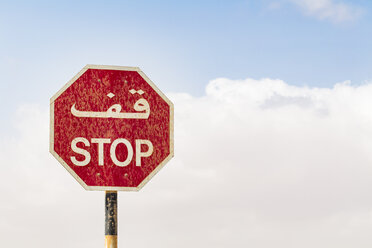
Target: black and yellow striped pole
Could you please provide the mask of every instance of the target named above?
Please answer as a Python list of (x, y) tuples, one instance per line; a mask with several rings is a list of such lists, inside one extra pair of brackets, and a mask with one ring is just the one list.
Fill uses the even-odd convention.
[(117, 195), (117, 191), (106, 191), (105, 194), (105, 248), (117, 248)]

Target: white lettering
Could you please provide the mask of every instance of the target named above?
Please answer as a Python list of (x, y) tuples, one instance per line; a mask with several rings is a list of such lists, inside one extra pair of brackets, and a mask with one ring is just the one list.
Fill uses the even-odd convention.
[(92, 138), (91, 141), (91, 143), (97, 143), (98, 145), (98, 155), (99, 165), (102, 166), (104, 165), (104, 144), (108, 144), (112, 142), (111, 141), (110, 139), (100, 138)]
[(87, 151), (81, 148), (79, 148), (77, 147), (77, 143), (81, 142), (85, 144), (84, 145), (89, 147), (90, 145), (88, 140), (84, 138), (80, 137), (78, 137), (71, 141), (71, 149), (76, 153), (83, 155), (86, 158), (82, 161), (78, 161), (75, 156), (71, 156), (71, 159), (72, 163), (78, 166), (85, 166), (90, 162), (91, 158), (90, 153)]
[[(116, 139), (112, 144), (110, 148), (110, 154), (111, 158), (115, 165), (122, 167), (124, 167), (128, 165), (131, 161), (133, 156), (133, 149), (130, 143), (127, 139), (119, 138), (121, 139)], [(116, 156), (116, 148), (118, 144), (119, 144), (122, 143), (126, 146), (128, 152), (126, 160), (122, 162), (119, 161)]]
[[(141, 157), (148, 157), (152, 155), (153, 151), (153, 146), (151, 142), (152, 141), (139, 139), (135, 141), (136, 145), (136, 166), (141, 166)], [(148, 148), (146, 152), (141, 152), (141, 147), (142, 143), (143, 145), (147, 145)]]
[[(110, 147), (110, 156), (113, 163), (118, 166), (124, 167), (130, 164), (133, 158), (134, 152), (133, 148), (131, 144), (128, 140), (123, 138), (118, 139), (114, 140)], [(80, 155), (84, 156), (84, 160), (78, 161), (75, 156), (71, 156), (70, 158), (73, 164), (77, 166), (85, 166), (89, 164), (91, 160), (91, 154), (86, 150), (77, 146), (77, 144), (81, 142), (87, 147), (91, 146), (89, 142), (86, 138), (78, 137), (73, 139), (71, 143), (71, 147), (72, 151)], [(142, 164), (142, 158), (150, 157), (153, 153), (153, 145), (151, 141), (142, 139), (135, 139), (135, 154), (136, 166), (140, 167)], [(104, 160), (105, 156), (104, 151), (104, 144), (110, 144), (112, 139), (106, 138), (92, 138), (91, 141), (92, 144), (98, 144), (98, 166), (104, 166)], [(123, 161), (119, 161), (116, 155), (116, 151), (119, 144), (125, 144), (127, 152), (126, 159)], [(142, 151), (142, 147), (145, 145), (147, 148), (143, 148), (147, 151)]]

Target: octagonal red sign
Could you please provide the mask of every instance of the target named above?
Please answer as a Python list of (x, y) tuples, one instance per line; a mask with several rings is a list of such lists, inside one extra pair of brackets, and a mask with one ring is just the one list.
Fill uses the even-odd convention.
[(51, 122), (50, 145), (50, 151), (86, 190), (138, 190), (173, 157), (173, 105), (170, 101), (149, 79), (139, 68), (131, 67), (87, 65), (56, 94), (51, 98), (50, 105)]

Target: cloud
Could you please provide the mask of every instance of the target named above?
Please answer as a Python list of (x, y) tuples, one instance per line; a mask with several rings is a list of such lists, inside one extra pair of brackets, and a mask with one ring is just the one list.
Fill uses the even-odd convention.
[[(175, 105), (175, 157), (139, 192), (119, 193), (119, 245), (131, 247), (251, 247), (325, 247), (371, 247), (370, 231), (372, 227), (372, 200), (370, 193), (372, 186), (372, 125), (371, 104), (372, 84), (354, 86), (347, 82), (337, 84), (332, 88), (315, 88), (291, 86), (281, 80), (265, 79), (234, 80), (219, 78), (208, 83), (204, 97), (196, 97), (183, 93), (168, 94)], [(0, 236), (3, 246), (24, 247), (85, 247), (102, 247), (104, 231), (104, 192), (86, 192), (48, 152), (48, 109), (44, 106), (22, 105), (13, 120), (16, 128), (14, 133), (4, 134), (0, 144), (1, 167), (3, 176), (0, 182), (2, 201), (0, 205)]]
[(336, 23), (352, 21), (360, 16), (362, 12), (361, 8), (353, 5), (341, 2), (336, 2), (333, 0), (289, 0), (293, 3), (301, 8), (304, 12), (307, 15), (315, 17), (321, 20), (329, 20)]

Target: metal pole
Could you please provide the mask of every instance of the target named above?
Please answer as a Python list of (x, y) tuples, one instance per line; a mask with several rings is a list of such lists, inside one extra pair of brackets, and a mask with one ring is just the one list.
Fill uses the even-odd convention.
[(117, 191), (106, 191), (105, 194), (105, 248), (117, 248), (117, 195)]

